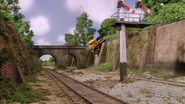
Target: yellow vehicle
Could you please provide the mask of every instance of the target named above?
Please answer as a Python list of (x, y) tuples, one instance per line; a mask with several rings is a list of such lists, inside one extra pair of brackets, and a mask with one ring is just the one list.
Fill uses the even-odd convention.
[(101, 45), (105, 40), (106, 39), (102, 36), (100, 36), (95, 39), (90, 40), (87, 44), (89, 45), (89, 49), (91, 53), (98, 54), (101, 48)]

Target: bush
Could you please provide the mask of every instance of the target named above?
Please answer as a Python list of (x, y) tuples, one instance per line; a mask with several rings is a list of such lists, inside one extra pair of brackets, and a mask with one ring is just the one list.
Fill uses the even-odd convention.
[(106, 63), (101, 64), (100, 66), (94, 69), (93, 70), (93, 71), (97, 71), (106, 72), (112, 71), (113, 65), (113, 63), (106, 62)]
[(82, 68), (86, 68), (86, 66), (87, 68), (86, 63), (80, 63), (77, 67), (78, 69)]
[(41, 72), (42, 68), (42, 64), (41, 63), (37, 57), (32, 55), (31, 58), (32, 63), (33, 67), (36, 72)]
[(140, 33), (141, 29), (139, 28), (127, 28), (126, 31), (126, 37), (128, 38), (132, 38), (134, 36), (140, 35)]
[(61, 63), (54, 68), (56, 69), (67, 69), (68, 65), (65, 63)]

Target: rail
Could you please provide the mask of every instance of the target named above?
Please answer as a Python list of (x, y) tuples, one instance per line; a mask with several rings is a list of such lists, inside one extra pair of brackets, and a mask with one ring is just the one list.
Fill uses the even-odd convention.
[(161, 79), (147, 78), (141, 77), (131, 76), (131, 78), (139, 80), (143, 80), (146, 81), (159, 83), (171, 85), (181, 87), (185, 87), (185, 82), (180, 82), (167, 80)]
[[(46, 71), (59, 80), (63, 83), (69, 88), (75, 92), (78, 96), (81, 96), (79, 97), (83, 99), (89, 104), (94, 104), (96, 101), (96, 103), (99, 102), (106, 102), (106, 100), (104, 100), (108, 98), (102, 98), (100, 99), (102, 100), (95, 99), (93, 100), (91, 96), (92, 96), (92, 92), (93, 91), (93, 93), (100, 94), (102, 95), (101, 96), (107, 96), (109, 99), (110, 100), (114, 102), (113, 104), (115, 104), (115, 102), (117, 102), (116, 104), (129, 104), (126, 102), (121, 100), (107, 94), (91, 87), (83, 83), (73, 79), (74, 78), (71, 78), (63, 74), (55, 72), (55, 73), (52, 72), (47, 69)], [(61, 78), (65, 80), (68, 80), (68, 81), (64, 81), (59, 78), (59, 76), (63, 76), (65, 77), (64, 79), (63, 77)], [(74, 88), (80, 88), (83, 86), (84, 86), (84, 88), (80, 89), (82, 90), (76, 89)], [(74, 84), (75, 82), (75, 87), (71, 85), (68, 84), (72, 83)], [(85, 87), (92, 90), (92, 91), (86, 89), (85, 91)], [(79, 87), (79, 85), (83, 85), (80, 87)], [(96, 96), (100, 96), (100, 95), (96, 95)], [(72, 80), (70, 81), (68, 79)], [(88, 93), (89, 95), (89, 96), (87, 95)], [(112, 103), (110, 102), (109, 102), (110, 104)], [(84, 91), (86, 92), (83, 92)], [(85, 93), (87, 94), (84, 94)]]

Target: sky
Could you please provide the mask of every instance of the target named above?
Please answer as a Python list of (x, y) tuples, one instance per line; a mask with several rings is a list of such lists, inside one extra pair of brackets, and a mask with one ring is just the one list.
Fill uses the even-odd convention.
[[(19, 5), (21, 8), (19, 12), (23, 13), (25, 16), (24, 20), (30, 22), (31, 29), (34, 33), (34, 37), (31, 39), (34, 41), (34, 45), (63, 45), (65, 42), (65, 34), (68, 33), (73, 33), (77, 21), (76, 18), (80, 16), (83, 12), (87, 12), (88, 16), (89, 14), (89, 19), (93, 19), (93, 28), (96, 28), (96, 30), (99, 30), (101, 26), (101, 22), (105, 19), (107, 18), (111, 18), (111, 15), (117, 12), (117, 0), (19, 0)], [(133, 9), (135, 9), (135, 4), (136, 0), (124, 0), (124, 3)], [(99, 35), (97, 31), (94, 36), (95, 39), (98, 35)], [(46, 58), (41, 58), (45, 60), (46, 60), (50, 57), (49, 56)]]

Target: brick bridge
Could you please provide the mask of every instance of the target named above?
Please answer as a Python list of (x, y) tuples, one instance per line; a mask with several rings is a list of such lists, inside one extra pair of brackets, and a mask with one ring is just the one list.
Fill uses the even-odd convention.
[(77, 61), (77, 65), (82, 62), (83, 58), (82, 58), (83, 56), (79, 53), (84, 50), (86, 50), (84, 49), (88, 46), (64, 46), (48, 45), (36, 45), (34, 46), (33, 47), (33, 52), (32, 54), (37, 57), (40, 58), (42, 55), (49, 54), (54, 57), (56, 64), (57, 65), (62, 62), (62, 58), (67, 54), (69, 54), (75, 57)]

